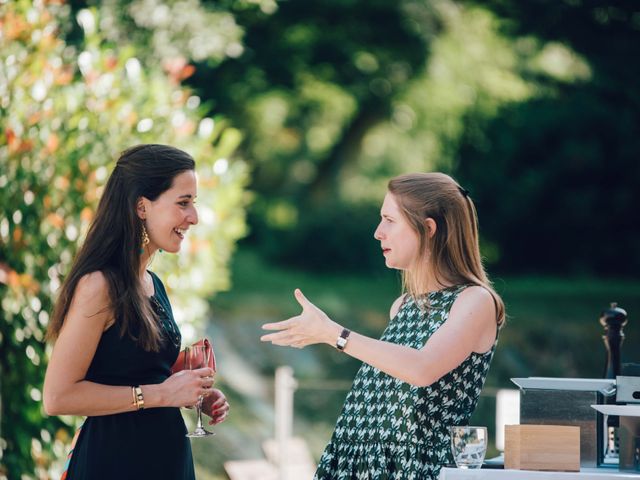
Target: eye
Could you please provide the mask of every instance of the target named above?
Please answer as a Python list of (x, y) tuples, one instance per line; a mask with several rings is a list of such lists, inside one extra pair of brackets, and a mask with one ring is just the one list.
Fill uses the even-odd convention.
[(182, 206), (180, 207), (185, 207), (185, 208), (189, 205), (189, 201), (180, 201), (182, 202), (178, 202), (178, 205)]

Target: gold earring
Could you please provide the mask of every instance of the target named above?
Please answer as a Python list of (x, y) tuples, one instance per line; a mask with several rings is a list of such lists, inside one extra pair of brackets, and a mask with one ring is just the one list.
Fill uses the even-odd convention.
[(150, 243), (150, 240), (146, 229), (144, 223), (142, 226), (142, 240), (141, 251), (143, 251), (146, 246)]

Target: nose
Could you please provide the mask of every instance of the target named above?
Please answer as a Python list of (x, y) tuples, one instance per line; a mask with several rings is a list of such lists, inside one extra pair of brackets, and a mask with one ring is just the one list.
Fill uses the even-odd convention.
[(384, 235), (382, 229), (382, 221), (377, 227), (375, 231), (374, 232), (374, 238), (379, 241), (383, 239)]
[(198, 216), (197, 209), (193, 206), (186, 219), (191, 225), (195, 225), (199, 222)]

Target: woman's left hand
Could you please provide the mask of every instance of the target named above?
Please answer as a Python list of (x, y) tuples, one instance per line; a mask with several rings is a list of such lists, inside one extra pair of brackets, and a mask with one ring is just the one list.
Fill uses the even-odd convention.
[(334, 322), (321, 310), (309, 301), (306, 298), (299, 289), (295, 289), (295, 297), (302, 308), (300, 315), (291, 318), (280, 322), (265, 324), (261, 327), (265, 330), (278, 330), (278, 332), (261, 336), (261, 341), (283, 346), (290, 346), (298, 348), (302, 348), (308, 345), (320, 343), (327, 343), (333, 345), (343, 329), (338, 324)]
[(224, 394), (219, 389), (211, 389), (211, 391), (207, 396), (203, 397), (202, 404), (202, 412), (208, 415), (211, 419), (209, 422), (210, 425), (218, 424), (224, 421), (228, 415), (230, 407)]

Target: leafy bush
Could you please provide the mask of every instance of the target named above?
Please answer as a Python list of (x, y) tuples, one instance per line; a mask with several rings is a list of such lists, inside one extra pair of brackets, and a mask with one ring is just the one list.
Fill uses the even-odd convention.
[(204, 297), (229, 287), (227, 264), (236, 240), (245, 234), (244, 212), (248, 171), (243, 163), (228, 160), (242, 138), (238, 131), (225, 126), (224, 118), (203, 118), (199, 98), (179, 84), (189, 72), (188, 66), (174, 63), (163, 70), (158, 64), (144, 65), (137, 59), (135, 49), (112, 48), (101, 35), (97, 11), (83, 10), (77, 15), (85, 35), (76, 48), (69, 45), (60, 37), (60, 26), (71, 22), (69, 7), (58, 2), (36, 2), (5, 2), (0, 8), (0, 158), (0, 339), (0, 394), (2, 400), (0, 478), (47, 478), (59, 468), (76, 418), (47, 418), (41, 409), (41, 388), (48, 354), (43, 339), (54, 297), (90, 222), (105, 181), (119, 152), (136, 143), (166, 143), (187, 150), (197, 161), (200, 184), (199, 200), (201, 221), (178, 256), (159, 255), (152, 268), (161, 273), (173, 295), (176, 313), (187, 339), (195, 334), (206, 308)]

